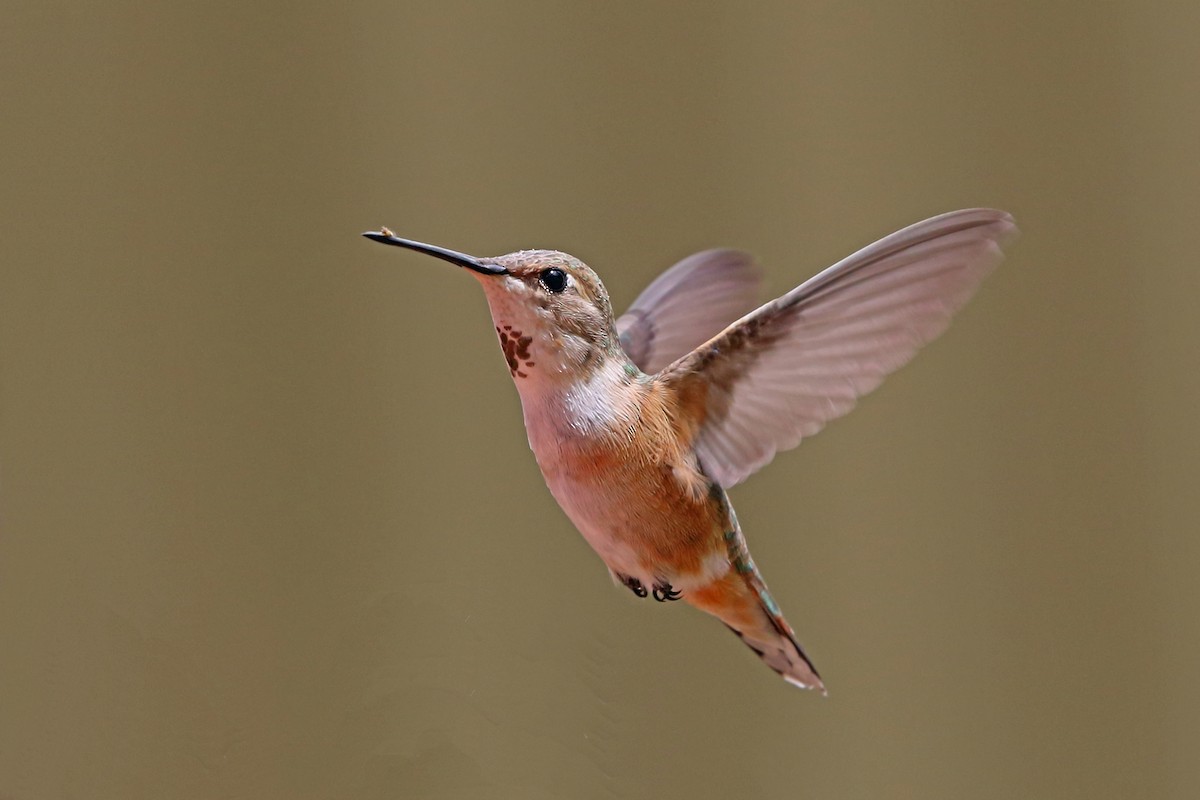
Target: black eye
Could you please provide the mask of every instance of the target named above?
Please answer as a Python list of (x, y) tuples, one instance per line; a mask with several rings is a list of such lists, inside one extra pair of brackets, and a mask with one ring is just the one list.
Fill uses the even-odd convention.
[(563, 270), (556, 268), (547, 268), (540, 273), (540, 281), (545, 288), (552, 293), (560, 293), (564, 291), (567, 285), (567, 275)]

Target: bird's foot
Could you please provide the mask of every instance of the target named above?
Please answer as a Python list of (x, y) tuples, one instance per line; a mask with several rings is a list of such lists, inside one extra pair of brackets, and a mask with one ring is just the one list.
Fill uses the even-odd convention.
[(652, 595), (655, 600), (659, 602), (679, 600), (681, 596), (681, 592), (673, 588), (670, 583), (663, 582), (655, 584), (652, 591)]
[(649, 595), (647, 590), (640, 580), (634, 577), (623, 575), (618, 573), (617, 578), (639, 598), (645, 598)]

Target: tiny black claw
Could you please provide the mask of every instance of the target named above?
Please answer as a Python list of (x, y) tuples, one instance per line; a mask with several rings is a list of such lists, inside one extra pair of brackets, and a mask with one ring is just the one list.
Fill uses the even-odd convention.
[(673, 588), (668, 582), (662, 584), (658, 584), (653, 587), (653, 596), (655, 600), (659, 602), (670, 601), (674, 601), (680, 599), (681, 593)]
[(620, 575), (622, 581), (638, 598), (644, 598), (648, 596), (648, 592), (642, 583), (637, 578), (628, 576)]

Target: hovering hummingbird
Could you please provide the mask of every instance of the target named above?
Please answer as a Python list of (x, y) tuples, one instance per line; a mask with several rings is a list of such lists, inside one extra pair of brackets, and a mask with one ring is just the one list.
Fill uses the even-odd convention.
[(373, 240), (426, 253), (470, 270), (484, 289), (500, 344), (520, 396), (530, 445), (552, 495), (618, 581), (640, 598), (684, 601), (718, 618), (790, 684), (824, 692), (823, 682), (773, 598), (751, 556), (726, 490), (837, 418), (940, 333), (1002, 256), (1000, 246), (1017, 232), (1011, 216), (999, 210), (973, 209), (952, 212), (911, 225), (853, 254), (780, 297), (756, 309), (760, 275), (750, 255), (734, 250), (707, 250), (684, 259), (651, 283), (625, 314), (615, 319), (606, 290), (597, 275), (577, 258), (557, 251), (531, 250), (485, 259), (395, 236), (388, 228), (362, 234)]

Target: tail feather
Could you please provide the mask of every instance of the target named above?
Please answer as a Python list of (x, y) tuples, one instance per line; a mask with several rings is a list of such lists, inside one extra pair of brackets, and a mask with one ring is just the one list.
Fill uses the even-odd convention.
[(766, 637), (755, 636), (727, 625), (740, 639), (787, 682), (802, 689), (816, 689), (827, 695), (823, 682), (814, 666), (790, 630), (776, 630), (773, 635)]
[(815, 689), (827, 694), (824, 684), (768, 590), (762, 576), (752, 558), (733, 509), (724, 491), (714, 483), (709, 494), (720, 506), (723, 517), (724, 542), (730, 568), (720, 577), (702, 588), (686, 590), (683, 596), (690, 604), (717, 617), (728, 627), (770, 667), (792, 685), (806, 689)]
[(783, 617), (752, 562), (747, 561), (706, 587), (685, 593), (684, 598), (693, 605), (715, 616), (723, 622), (770, 667), (789, 683), (800, 688), (818, 690), (827, 693), (818, 672), (796, 639), (793, 630)]

